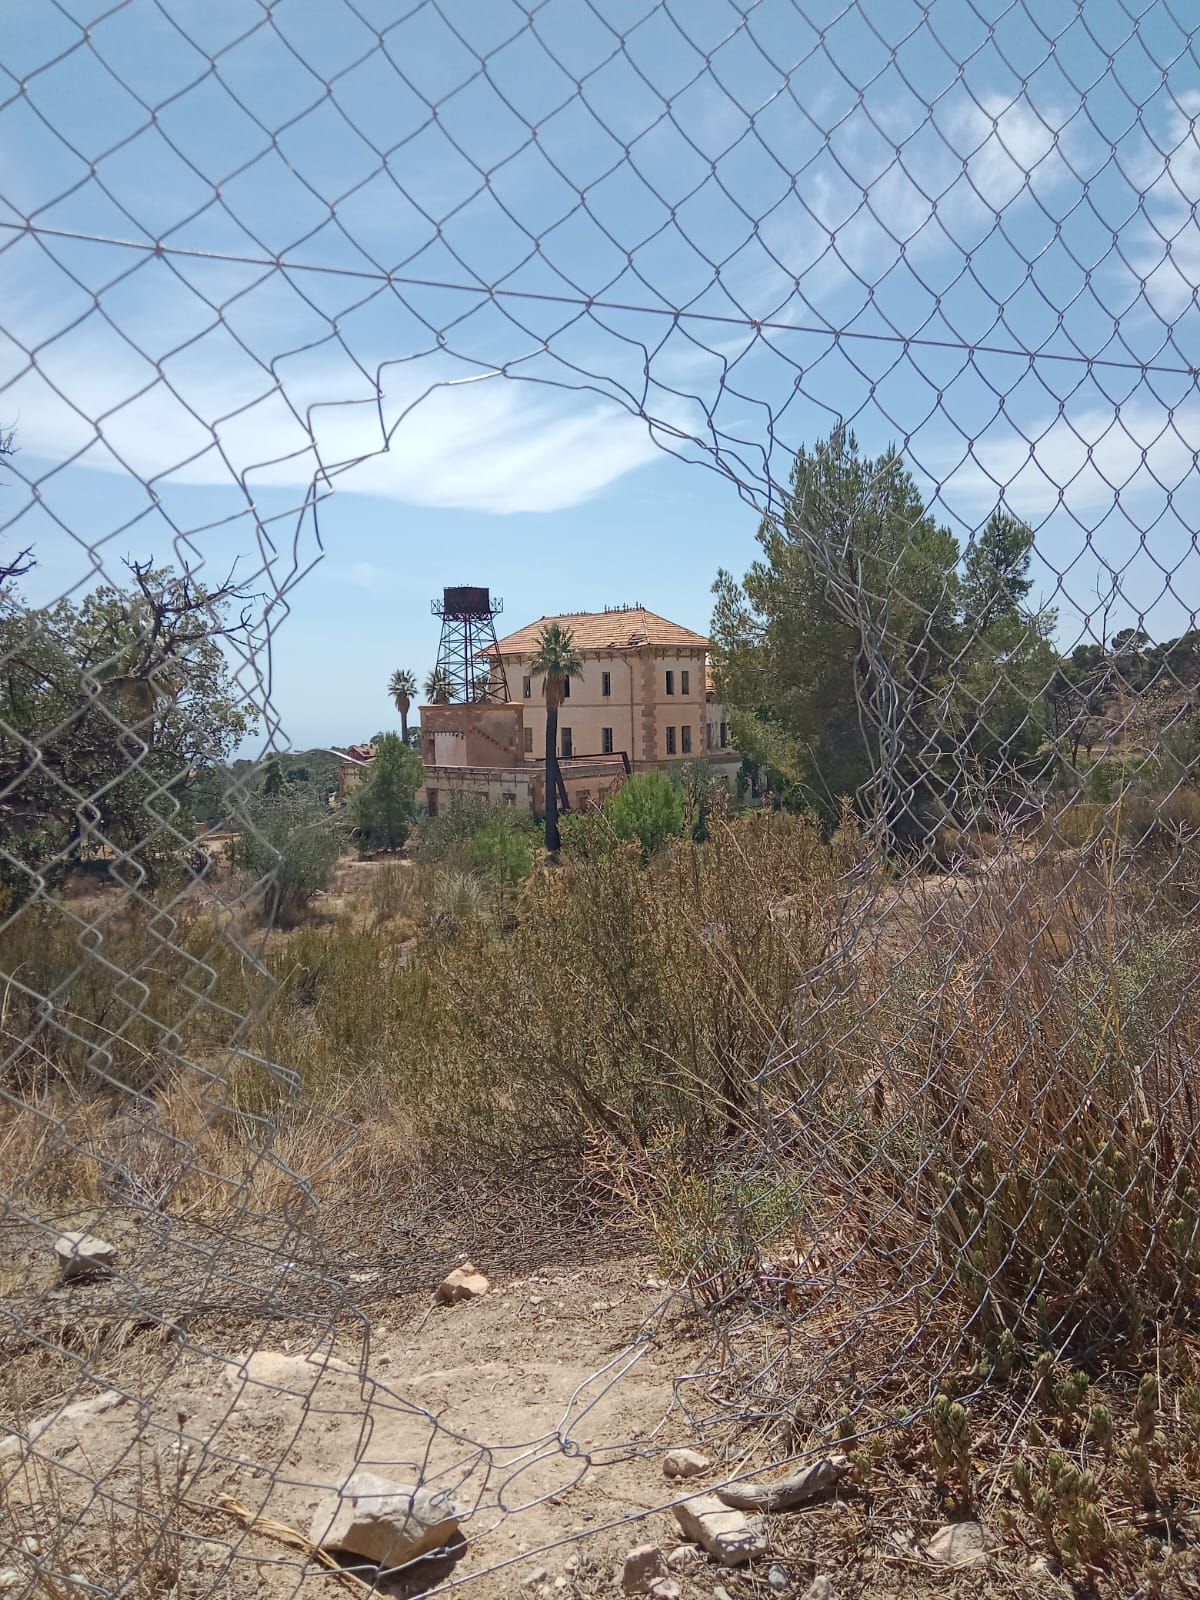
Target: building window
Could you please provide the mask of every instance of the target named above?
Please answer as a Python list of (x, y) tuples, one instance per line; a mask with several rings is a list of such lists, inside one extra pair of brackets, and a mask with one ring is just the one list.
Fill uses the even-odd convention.
[(682, 753), (686, 755), (691, 754), (692, 750), (692, 730), (690, 725), (684, 725), (681, 729), (681, 743)]
[(688, 670), (683, 670), (681, 673), (681, 694), (687, 697), (690, 693), (690, 674)]
[(532, 685), (530, 676), (523, 676), (523, 697), (528, 700), (532, 695)]
[(666, 737), (666, 754), (671, 755), (676, 755), (676, 727), (670, 726), (665, 729)]
[(614, 747), (614, 740), (613, 729), (609, 727), (602, 728), (602, 753), (607, 754), (612, 754)]
[(502, 791), (502, 797), (504, 804), (515, 807), (516, 803), (516, 795), (515, 791)]
[(524, 727), (523, 734), (524, 752), (528, 754), (533, 752), (533, 729), (530, 727)]
[(602, 674), (602, 695), (605, 697), (611, 697), (611, 673), (605, 670)]
[(720, 748), (726, 748), (727, 744), (727, 723), (723, 720), (720, 724)]
[(427, 789), (426, 799), (427, 813), (430, 818), (436, 818), (438, 815), (439, 799), (438, 789), (434, 788)]
[(572, 728), (564, 726), (561, 730), (561, 753), (564, 758), (570, 758), (573, 754), (573, 745)]
[(713, 749), (714, 745), (714, 729), (712, 724), (707, 724), (707, 730), (706, 743), (709, 750)]
[(666, 683), (666, 694), (670, 696), (674, 695), (675, 690), (674, 683), (675, 673), (671, 670), (667, 670), (665, 675)]

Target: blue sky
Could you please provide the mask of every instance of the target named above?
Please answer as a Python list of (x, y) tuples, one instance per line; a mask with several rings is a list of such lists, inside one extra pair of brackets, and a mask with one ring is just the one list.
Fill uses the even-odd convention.
[(295, 746), (362, 738), (391, 720), (383, 687), (393, 666), (430, 667), (438, 631), (428, 603), (446, 582), (489, 582), (514, 627), (541, 613), (636, 601), (703, 629), (716, 568), (743, 569), (794, 450), (845, 417), (872, 450), (896, 440), (944, 520), (966, 539), (1002, 498), (1036, 527), (1038, 595), (1059, 609), (1062, 644), (1140, 617), (1157, 637), (1195, 625), (1200, 253), (1197, 55), (1178, 0), (858, 0), (32, 0), (6, 14), (0, 53), (0, 420), (15, 427), (20, 451), (0, 498), (7, 540), (36, 546), (35, 603), (120, 572), (122, 556), (159, 554), (222, 577), (231, 563), (268, 601), (272, 649), (242, 679)]

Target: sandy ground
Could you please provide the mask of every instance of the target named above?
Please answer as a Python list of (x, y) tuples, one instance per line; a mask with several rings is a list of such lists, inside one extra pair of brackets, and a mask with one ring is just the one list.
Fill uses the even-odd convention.
[[(681, 1541), (669, 1503), (750, 1466), (770, 1469), (770, 1445), (760, 1439), (744, 1459), (722, 1454), (721, 1437), (696, 1425), (705, 1395), (700, 1374), (713, 1355), (707, 1332), (656, 1282), (652, 1260), (636, 1256), (496, 1277), (486, 1297), (450, 1306), (433, 1305), (428, 1290), (396, 1296), (385, 1275), (363, 1275), (361, 1311), (336, 1342), (260, 1328), (256, 1356), (235, 1341), (245, 1322), (165, 1341), (150, 1327), (123, 1348), (83, 1355), (62, 1409), (22, 1409), (21, 1436), (0, 1437), (0, 1568), (16, 1576), (4, 1594), (76, 1600), (85, 1593), (196, 1600), (201, 1596), (328, 1597), (369, 1592), (351, 1577), (321, 1569), (288, 1530), (306, 1534), (322, 1492), (357, 1470), (449, 1488), (463, 1511), (463, 1543), (453, 1558), (371, 1581), (398, 1600), (434, 1589), (482, 1600), (524, 1595), (581, 1600), (620, 1595), (623, 1559), (632, 1546), (652, 1541), (669, 1554)], [(999, 1597), (1070, 1594), (1059, 1579), (1036, 1572), (1030, 1552), (1012, 1551), (983, 1567), (935, 1568), (911, 1544), (943, 1520), (915, 1480), (906, 1503), (881, 1507), (852, 1489), (806, 1513), (761, 1520), (771, 1553), (751, 1569), (727, 1572), (706, 1561), (677, 1577), (684, 1600), (757, 1600), (777, 1593), (801, 1598), (818, 1572), (833, 1575), (837, 1600), (924, 1595)], [(713, 1472), (682, 1489), (663, 1478), (662, 1455), (680, 1442), (702, 1447), (714, 1457)]]

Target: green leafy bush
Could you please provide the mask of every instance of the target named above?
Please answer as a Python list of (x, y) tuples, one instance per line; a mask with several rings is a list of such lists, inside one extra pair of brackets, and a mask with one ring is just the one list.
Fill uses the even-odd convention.
[(533, 869), (534, 857), (533, 843), (528, 831), (512, 825), (509, 813), (500, 812), (471, 838), (471, 854), (473, 866), (500, 888), (510, 887), (526, 879)]
[(264, 919), (280, 926), (292, 926), (314, 894), (327, 887), (343, 849), (344, 835), (336, 816), (312, 798), (285, 792), (278, 795), (253, 797), (242, 811), (243, 829), (230, 854), (233, 864), (245, 870), (255, 881), (251, 890), (258, 900)]
[(436, 817), (421, 819), (408, 851), (415, 860), (426, 862), (452, 862), (467, 869), (473, 865), (473, 844), (477, 835), (499, 828), (528, 840), (531, 850), (536, 850), (543, 840), (543, 828), (534, 819), (510, 806), (498, 807), (474, 796), (465, 796), (456, 800)]
[(653, 771), (632, 776), (617, 794), (604, 803), (604, 813), (617, 838), (639, 842), (644, 859), (650, 859), (662, 849), (668, 839), (681, 836), (684, 830), (685, 816), (683, 798), (680, 791), (663, 772)]
[(398, 735), (389, 733), (382, 736), (376, 747), (376, 755), (363, 782), (352, 797), (351, 811), (357, 829), (361, 849), (395, 851), (403, 846), (411, 831), (415, 810), (415, 795), (423, 780), (424, 772), (420, 758), (402, 742)]

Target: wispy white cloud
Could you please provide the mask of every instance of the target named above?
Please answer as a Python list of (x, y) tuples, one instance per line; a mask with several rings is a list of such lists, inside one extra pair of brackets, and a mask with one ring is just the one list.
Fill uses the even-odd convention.
[(1119, 502), (1130, 511), (1147, 497), (1172, 498), (1197, 486), (1197, 453), (1200, 449), (1200, 405), (1192, 403), (1170, 411), (1146, 398), (1116, 408), (1095, 406), (1068, 411), (1030, 432), (1028, 439), (1019, 434), (975, 440), (965, 463), (944, 465), (940, 486), (941, 498), (952, 507), (961, 501), (965, 509), (1003, 499), (1012, 510), (1025, 517), (1041, 517), (1059, 508), (1080, 516), (1100, 514)]
[(1195, 301), (1200, 282), (1200, 226), (1195, 212), (1200, 199), (1200, 91), (1182, 97), (1168, 116), (1164, 136), (1165, 152), (1153, 145), (1133, 166), (1141, 192), (1139, 204), (1143, 215), (1131, 261), (1144, 280), (1146, 296), (1153, 308), (1172, 321)]
[(179, 484), (303, 489), (327, 480), (341, 490), (381, 496), (419, 506), (456, 507), (496, 513), (557, 511), (590, 498), (659, 453), (646, 423), (609, 401), (497, 375), (481, 381), (458, 381), (441, 358), (385, 369), (375, 392), (336, 347), (294, 376), (282, 362), (279, 379), (243, 352), (223, 351), (221, 361), (194, 359), (185, 372), (166, 362), (161, 370), (97, 337), (76, 334), (70, 348), (46, 350), (33, 369), (1, 391), (5, 416), (17, 425), (23, 462), (32, 457), (56, 464), (78, 455), (77, 466)]

